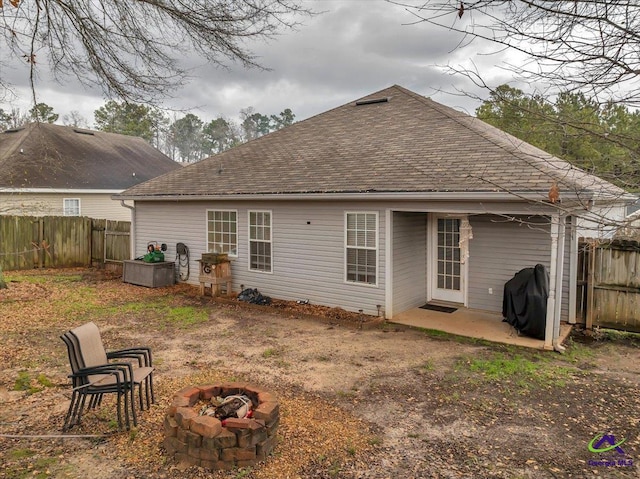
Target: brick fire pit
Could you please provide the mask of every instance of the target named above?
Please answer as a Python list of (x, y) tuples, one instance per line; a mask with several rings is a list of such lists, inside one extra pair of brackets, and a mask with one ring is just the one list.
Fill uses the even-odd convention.
[[(276, 445), (276, 433), (279, 422), (279, 405), (274, 395), (264, 389), (245, 383), (227, 383), (219, 385), (195, 386), (187, 387), (176, 393), (164, 421), (165, 436), (164, 446), (168, 454), (180, 463), (198, 466), (214, 470), (227, 470), (237, 467), (252, 466), (266, 458)], [(238, 394), (248, 396), (252, 403), (253, 411), (251, 418), (229, 418), (222, 422), (215, 417), (198, 414), (199, 402), (203, 405), (213, 397), (225, 397)]]

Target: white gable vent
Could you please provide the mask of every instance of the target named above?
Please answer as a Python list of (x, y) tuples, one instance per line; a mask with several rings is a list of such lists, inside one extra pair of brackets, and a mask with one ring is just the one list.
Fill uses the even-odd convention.
[(358, 106), (374, 104), (380, 103), (384, 103), (389, 101), (389, 97), (385, 97), (381, 98), (375, 98), (363, 100), (359, 100), (355, 102), (355, 105)]

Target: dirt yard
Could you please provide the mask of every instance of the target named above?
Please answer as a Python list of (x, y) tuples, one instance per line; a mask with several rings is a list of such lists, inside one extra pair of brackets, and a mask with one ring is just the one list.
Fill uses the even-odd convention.
[[(50, 270), (42, 272), (4, 272), (9, 288), (0, 292), (0, 478), (88, 477), (95, 479), (120, 478), (510, 478), (640, 478), (640, 341), (637, 336), (601, 332), (592, 337), (575, 332), (564, 355), (493, 344), (379, 322), (340, 310), (278, 302), (272, 306), (256, 306), (198, 296), (198, 288), (182, 285), (154, 290), (122, 283), (121, 278), (93, 270)], [(164, 415), (174, 393), (183, 387), (224, 381), (248, 381), (269, 389), (280, 401), (279, 443), (268, 460), (252, 468), (214, 472), (169, 461), (162, 447)], [(140, 415), (139, 426), (130, 432), (117, 432), (114, 405), (108, 401), (83, 417), (83, 424), (66, 433), (61, 432), (70, 397), (67, 355), (59, 334), (90, 320), (99, 326), (108, 349), (147, 344), (153, 349), (157, 404)], [(613, 435), (621, 451), (591, 452), (588, 445), (601, 434)]]

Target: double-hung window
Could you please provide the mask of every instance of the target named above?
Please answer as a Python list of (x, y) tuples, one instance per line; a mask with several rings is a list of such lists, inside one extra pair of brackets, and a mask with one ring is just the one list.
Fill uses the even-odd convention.
[(64, 198), (63, 203), (63, 216), (80, 216), (80, 198)]
[(207, 248), (208, 252), (217, 253), (225, 253), (233, 257), (237, 256), (237, 212), (224, 210), (207, 210)]
[(345, 277), (348, 282), (353, 282), (373, 285), (377, 285), (378, 239), (378, 214), (374, 212), (347, 212), (345, 218), (346, 227), (345, 230)]
[(249, 270), (268, 272), (272, 272), (272, 219), (270, 211), (249, 211)]

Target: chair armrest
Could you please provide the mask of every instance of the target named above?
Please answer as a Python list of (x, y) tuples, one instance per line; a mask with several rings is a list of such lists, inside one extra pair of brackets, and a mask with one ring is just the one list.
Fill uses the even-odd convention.
[(137, 359), (139, 367), (145, 366), (152, 367), (152, 360), (151, 349), (147, 347), (138, 347), (134, 348), (129, 348), (111, 351), (107, 353), (107, 359), (124, 358), (128, 358)]
[(98, 387), (100, 386), (99, 382), (91, 382), (89, 378), (95, 375), (108, 375), (115, 376), (117, 385), (119, 387), (128, 383), (131, 385), (131, 379), (133, 376), (132, 366), (128, 363), (109, 363), (109, 364), (83, 368), (68, 376), (70, 378), (83, 378), (88, 381), (87, 384), (82, 385), (73, 389), (80, 389), (88, 387)]

